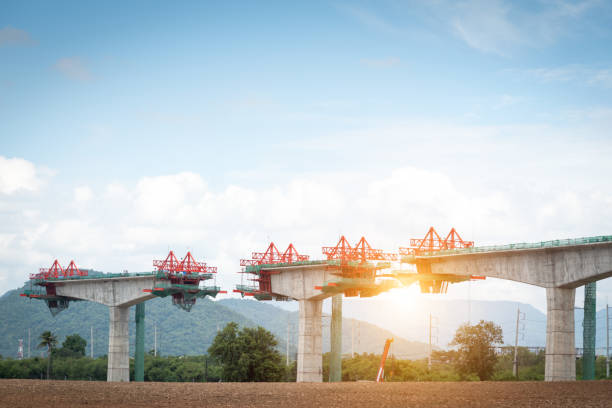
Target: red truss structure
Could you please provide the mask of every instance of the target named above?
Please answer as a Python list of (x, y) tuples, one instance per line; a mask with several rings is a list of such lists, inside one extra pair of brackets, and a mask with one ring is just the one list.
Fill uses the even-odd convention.
[(192, 255), (191, 252), (187, 252), (187, 253), (178, 266), (178, 270), (187, 273), (203, 273), (206, 267), (206, 264), (202, 262), (197, 262)]
[(322, 247), (322, 251), (323, 255), (327, 256), (327, 260), (343, 260), (347, 261), (349, 260), (353, 260), (353, 249), (348, 241), (345, 236), (341, 236), (336, 246), (334, 247)]
[(281, 258), (281, 263), (292, 263), (297, 262), (308, 261), (310, 256), (306, 255), (300, 255), (291, 242), (288, 247), (282, 255)]
[(410, 238), (410, 247), (400, 247), (399, 249), (400, 255), (416, 255), (428, 252), (433, 252), (442, 250), (474, 247), (474, 241), (464, 241), (455, 229), (453, 227), (445, 239), (442, 239), (433, 227), (431, 227), (423, 239)]
[(474, 246), (474, 241), (464, 241), (455, 229), (453, 227), (445, 239), (444, 242), (445, 249), (451, 249), (468, 248)]
[(72, 259), (69, 265), (64, 271), (64, 276), (66, 277), (79, 276), (86, 276), (88, 275), (87, 271), (83, 270), (79, 270), (74, 261)]
[(340, 239), (335, 247), (323, 247), (322, 251), (328, 260), (340, 260), (344, 262), (352, 261), (355, 262), (365, 262), (369, 260), (378, 260), (393, 261), (397, 260), (397, 254), (386, 253), (379, 249), (373, 249), (363, 236), (353, 248), (343, 235)]
[(173, 251), (170, 251), (165, 260), (154, 260), (153, 264), (157, 269), (158, 271), (167, 273), (169, 275), (194, 275), (212, 273), (217, 273), (217, 267), (211, 267), (206, 265), (206, 263), (196, 261), (192, 254), (188, 251), (184, 258), (179, 262)]
[(289, 244), (289, 245), (282, 255), (273, 242), (271, 242), (265, 252), (252, 252), (252, 259), (242, 259), (240, 262), (240, 266), (250, 266), (266, 264), (291, 263), (310, 260), (308, 255), (300, 255), (292, 243)]
[(31, 274), (29, 279), (40, 279), (38, 280), (53, 279), (66, 278), (70, 277), (87, 276), (88, 272), (85, 270), (79, 270), (74, 261), (72, 259), (69, 265), (66, 269), (62, 268), (58, 260), (56, 258), (50, 268), (40, 268), (38, 274)]
[(158, 271), (162, 271), (172, 273), (176, 273), (178, 270), (179, 262), (175, 255), (173, 251), (171, 250), (165, 260), (153, 260), (153, 266), (157, 268)]
[(40, 274), (39, 272), (40, 277), (44, 279), (51, 278), (59, 278), (59, 277), (64, 275), (64, 271), (56, 258), (53, 263), (51, 267), (47, 269), (43, 268), (39, 269)]
[[(442, 239), (432, 226), (423, 239), (410, 239), (410, 247), (406, 248), (404, 247), (398, 248), (401, 256), (417, 255), (451, 249), (469, 248), (474, 246), (474, 241), (464, 241), (453, 227), (446, 238)], [(430, 280), (418, 280), (422, 293), (446, 293), (450, 281), (442, 279), (432, 279)], [(471, 279), (482, 279), (482, 277), (472, 276)]]
[(277, 248), (273, 242), (271, 242), (265, 252), (252, 252), (252, 259), (242, 259), (240, 262), (240, 266), (246, 266), (266, 264), (273, 264), (282, 262), (282, 256)]
[[(252, 252), (252, 259), (242, 259), (239, 265), (244, 267), (268, 264), (295, 263), (309, 260), (309, 255), (300, 255), (291, 242), (282, 255), (273, 242), (271, 242), (265, 252)], [(258, 276), (250, 280), (258, 283), (258, 289), (252, 292), (245, 292), (239, 289), (234, 291), (242, 293), (247, 296), (266, 294), (271, 294), (271, 276), (274, 272), (263, 270), (255, 270), (247, 272)]]

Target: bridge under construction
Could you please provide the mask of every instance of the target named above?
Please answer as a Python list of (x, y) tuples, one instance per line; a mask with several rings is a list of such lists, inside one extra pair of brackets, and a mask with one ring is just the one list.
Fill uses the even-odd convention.
[[(353, 246), (343, 235), (335, 246), (322, 247), (323, 259), (313, 260), (302, 254), (291, 244), (281, 253), (273, 242), (264, 251), (251, 253), (251, 258), (240, 260), (242, 282), (232, 291), (259, 300), (296, 300), (299, 304), (297, 382), (322, 382), (322, 337), (321, 322), (322, 300), (332, 297), (330, 381), (341, 381), (341, 351), (342, 297), (371, 297), (394, 288), (418, 284), (423, 293), (446, 293), (449, 284), (489, 277), (517, 281), (546, 288), (547, 304), (546, 360), (545, 377), (547, 381), (575, 380), (574, 313), (575, 288), (587, 284), (587, 296), (585, 300), (585, 329), (592, 323), (593, 331), (585, 330), (585, 334), (594, 337), (594, 282), (612, 275), (612, 236), (606, 236), (498, 246), (476, 247), (473, 242), (463, 240), (454, 228), (443, 239), (432, 226), (423, 239), (410, 239), (410, 246), (400, 247), (397, 253), (373, 248), (364, 236)], [(180, 262), (171, 250), (166, 259), (153, 262), (154, 270), (150, 272), (110, 274), (77, 268), (73, 260), (65, 270), (56, 260), (51, 267), (32, 274), (30, 288), (21, 295), (45, 301), (53, 315), (68, 307), (70, 302), (85, 300), (107, 305), (110, 311), (108, 381), (129, 381), (128, 326), (129, 307), (136, 306), (136, 381), (142, 381), (144, 376), (144, 302), (155, 297), (170, 297), (175, 305), (188, 311), (195, 305), (196, 299), (226, 293), (215, 285), (206, 286), (206, 282), (215, 278), (216, 269), (194, 259), (189, 251)], [(590, 339), (585, 337), (585, 366), (588, 370), (587, 349)], [(412, 265), (408, 268), (397, 268), (402, 264)]]

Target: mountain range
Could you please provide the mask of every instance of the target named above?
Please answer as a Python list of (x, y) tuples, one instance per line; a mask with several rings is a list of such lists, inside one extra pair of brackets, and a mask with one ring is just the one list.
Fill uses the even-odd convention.
[[(419, 359), (427, 356), (429, 320), (431, 314), (433, 348), (447, 348), (459, 326), (469, 320), (474, 323), (480, 320), (490, 320), (502, 326), (505, 344), (515, 344), (517, 308), (521, 311), (519, 326), (519, 345), (541, 347), (545, 346), (546, 326), (546, 315), (529, 304), (504, 301), (482, 301), (446, 300), (440, 297), (423, 299), (409, 308), (379, 297), (345, 300), (343, 326), (343, 353), (380, 353), (386, 338), (394, 337), (391, 352), (399, 358)], [(158, 353), (165, 355), (190, 355), (205, 354), (217, 331), (232, 321), (246, 327), (263, 326), (277, 337), (279, 350), (285, 354), (288, 336), (290, 358), (294, 360), (296, 352), (298, 312), (287, 310), (287, 304), (280, 305), (276, 302), (259, 302), (247, 299), (230, 298), (218, 300), (200, 299), (189, 313), (174, 307), (169, 299), (154, 299), (146, 302), (145, 344), (146, 350), (152, 350), (156, 342)], [(16, 357), (19, 339), (23, 339), (24, 355), (28, 355), (28, 329), (30, 334), (30, 354), (39, 355), (43, 351), (36, 349), (38, 336), (45, 330), (52, 330), (62, 342), (66, 335), (77, 333), (88, 341), (88, 353), (93, 332), (93, 355), (98, 356), (108, 353), (108, 310), (105, 306), (89, 302), (72, 302), (68, 309), (53, 317), (43, 301), (27, 299), (19, 296), (23, 288), (6, 292), (0, 299), (0, 314), (2, 321), (0, 328), (0, 354), (7, 357)], [(601, 354), (605, 345), (605, 308), (597, 312), (597, 346)], [(577, 309), (575, 313), (576, 347), (582, 347), (582, 330), (583, 310)], [(329, 351), (329, 315), (323, 315), (323, 352)], [(130, 347), (133, 354), (134, 338), (134, 310), (130, 317)]]

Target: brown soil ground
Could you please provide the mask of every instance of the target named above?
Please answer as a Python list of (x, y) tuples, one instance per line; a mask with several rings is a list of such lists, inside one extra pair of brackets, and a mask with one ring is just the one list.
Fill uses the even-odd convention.
[(68, 408), (73, 407), (176, 407), (180, 408), (205, 407), (266, 407), (275, 408), (310, 407), (341, 407), (345, 408), (368, 407), (612, 407), (612, 381), (554, 383), (532, 382), (419, 382), (378, 384), (374, 383), (309, 384), (283, 383), (115, 383), (70, 381), (0, 380), (0, 407)]

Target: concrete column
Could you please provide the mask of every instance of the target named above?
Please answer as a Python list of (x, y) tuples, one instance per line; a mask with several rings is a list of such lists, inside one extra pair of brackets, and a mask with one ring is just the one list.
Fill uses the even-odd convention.
[(143, 302), (135, 305), (136, 338), (135, 349), (135, 371), (134, 380), (137, 382), (144, 382), (144, 351), (145, 329), (145, 303)]
[(335, 295), (331, 298), (332, 304), (332, 311), (330, 333), (330, 338), (331, 348), (329, 368), (330, 368), (329, 377), (329, 382), (342, 382), (342, 297), (342, 293)]
[(107, 382), (129, 382), (129, 307), (109, 307), (110, 312), (109, 333), (109, 348), (108, 357)]
[(575, 289), (551, 288), (546, 288), (547, 300), (547, 329), (546, 344), (545, 381), (572, 381), (576, 379), (575, 343), (574, 320)]
[(297, 382), (322, 382), (322, 335), (321, 322), (322, 300), (299, 300), (299, 323), (298, 344), (297, 367)]

